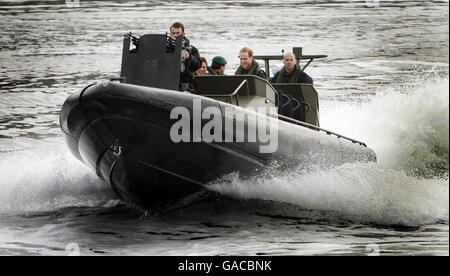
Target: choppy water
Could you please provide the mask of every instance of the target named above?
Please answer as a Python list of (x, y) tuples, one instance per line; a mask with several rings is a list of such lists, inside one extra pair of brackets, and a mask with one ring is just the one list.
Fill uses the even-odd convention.
[[(381, 1), (379, 7), (368, 8), (365, 1), (182, 1), (80, 1), (80, 7), (67, 7), (64, 1), (2, 1), (0, 8), (0, 255), (32, 254), (63, 255), (79, 250), (82, 255), (129, 254), (168, 255), (363, 255), (378, 252), (382, 255), (449, 255), (448, 235), (449, 184), (448, 175), (449, 107), (448, 66), (449, 16), (448, 1)], [(258, 54), (278, 54), (295, 46), (302, 46), (305, 54), (327, 54), (329, 58), (312, 64), (309, 69), (321, 98), (321, 126), (367, 143), (378, 155), (378, 164), (348, 164), (326, 170), (280, 172), (269, 168), (261, 177), (244, 181), (237, 175), (230, 175), (212, 184), (211, 190), (173, 209), (141, 218), (143, 214), (122, 204), (107, 185), (69, 153), (62, 138), (58, 120), (60, 107), (67, 96), (94, 81), (104, 80), (119, 74), (123, 33), (132, 31), (138, 35), (151, 32), (163, 34), (174, 21), (183, 21), (191, 41), (208, 60), (219, 53), (228, 59), (227, 73), (232, 75), (238, 64), (238, 51), (244, 46), (250, 46)]]

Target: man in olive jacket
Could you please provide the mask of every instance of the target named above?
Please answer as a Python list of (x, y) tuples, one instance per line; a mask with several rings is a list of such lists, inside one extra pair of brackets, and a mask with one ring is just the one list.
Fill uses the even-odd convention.
[(264, 79), (267, 79), (267, 76), (265, 72), (261, 69), (259, 65), (253, 58), (253, 52), (250, 48), (244, 47), (240, 52), (239, 56), (240, 60), (240, 65), (238, 69), (236, 70), (235, 75), (255, 75)]
[(313, 80), (311, 77), (301, 70), (293, 53), (286, 53), (284, 56), (283, 62), (285, 66), (277, 73), (274, 76), (271, 80), (271, 83), (306, 83), (313, 84)]

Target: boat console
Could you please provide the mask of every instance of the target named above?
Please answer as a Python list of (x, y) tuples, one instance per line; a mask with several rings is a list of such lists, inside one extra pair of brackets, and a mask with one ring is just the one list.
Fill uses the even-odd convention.
[[(263, 106), (270, 107), (277, 107), (279, 115), (319, 127), (319, 105), (318, 94), (312, 84), (286, 83), (271, 84), (269, 81), (253, 75), (225, 75), (221, 76), (195, 76), (193, 94), (201, 95), (245, 108), (255, 108)], [(120, 78), (111, 79), (130, 84), (174, 90), (178, 90), (181, 64), (181, 37), (174, 39), (164, 34), (147, 34), (137, 38), (130, 34), (124, 35), (121, 73)], [(301, 67), (302, 72), (315, 59), (327, 57), (326, 55), (303, 55), (301, 47), (294, 47), (293, 51), (300, 66), (300, 60), (309, 60), (306, 64)], [(253, 58), (264, 60), (266, 72), (270, 77), (270, 60), (283, 60), (283, 55), (260, 55)]]
[(224, 75), (218, 76), (196, 76), (194, 80), (194, 94), (205, 96), (246, 108), (251, 107), (256, 109), (259, 106), (264, 106), (277, 107), (279, 102), (278, 92), (264, 79), (253, 75), (232, 75), (230, 76)]
[(124, 83), (174, 90), (178, 90), (179, 86), (180, 71), (181, 65), (181, 37), (174, 39), (167, 36), (158, 34), (148, 34), (140, 36), (138, 40), (129, 34), (124, 36), (123, 45), (121, 73), (120, 78), (115, 78), (110, 80), (118, 80)]

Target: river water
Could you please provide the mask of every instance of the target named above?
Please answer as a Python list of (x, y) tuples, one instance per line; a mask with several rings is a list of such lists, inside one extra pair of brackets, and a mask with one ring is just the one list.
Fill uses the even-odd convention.
[[(449, 7), (448, 1), (330, 1), (325, 0), (245, 1), (67, 1), (0, 1), (0, 255), (372, 255), (449, 255), (449, 182), (448, 178), (449, 126)], [(301, 45), (304, 54), (325, 54), (329, 57), (312, 63), (306, 71), (312, 76), (321, 101), (321, 126), (364, 142), (377, 153), (378, 164), (355, 163), (304, 173), (302, 168), (288, 172), (267, 171), (264, 176), (244, 181), (237, 175), (230, 175), (211, 184), (207, 192), (179, 206), (146, 216), (120, 202), (109, 186), (70, 154), (61, 135), (58, 116), (62, 104), (67, 97), (92, 82), (106, 80), (119, 74), (123, 34), (165, 33), (174, 21), (184, 22), (189, 40), (209, 62), (217, 54), (228, 59), (226, 74), (233, 74), (239, 63), (238, 53), (243, 46), (251, 47), (256, 54), (279, 54)], [(281, 65), (273, 64), (272, 71)]]

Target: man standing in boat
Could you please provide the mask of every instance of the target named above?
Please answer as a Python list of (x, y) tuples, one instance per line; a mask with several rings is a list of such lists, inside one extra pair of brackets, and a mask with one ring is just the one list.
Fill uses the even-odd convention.
[(267, 79), (267, 76), (265, 72), (261, 69), (259, 65), (253, 58), (253, 51), (249, 48), (245, 47), (243, 48), (242, 48), (239, 55), (240, 61), (240, 67), (236, 70), (235, 75), (255, 75), (264, 79)]
[(293, 53), (290, 52), (285, 54), (283, 59), (284, 67), (278, 72), (274, 76), (271, 80), (271, 83), (306, 83), (313, 84), (313, 80), (311, 77), (301, 70)]
[(190, 45), (189, 40), (185, 36), (184, 25), (179, 22), (175, 22), (170, 28), (170, 35), (172, 38), (176, 38), (181, 35), (183, 37), (181, 58), (182, 58), (181, 70), (180, 79), (180, 90), (183, 91), (189, 90), (193, 88), (193, 78), (195, 71), (201, 67), (202, 63), (198, 50), (194, 46)]
[(213, 58), (212, 62), (211, 67), (208, 67), (208, 74), (211, 75), (224, 75), (225, 69), (225, 67), (227, 63), (226, 59), (221, 56), (217, 56)]

